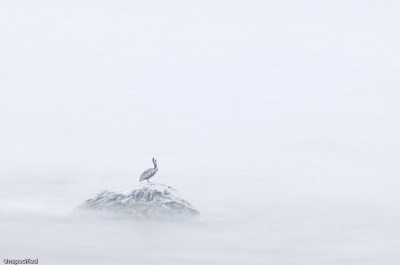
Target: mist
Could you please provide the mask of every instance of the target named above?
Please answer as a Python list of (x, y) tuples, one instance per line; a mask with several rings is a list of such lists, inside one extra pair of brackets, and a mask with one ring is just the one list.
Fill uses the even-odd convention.
[[(39, 259), (39, 264), (269, 264), (327, 264), (398, 265), (400, 258), (397, 247), (400, 243), (399, 215), (400, 87), (400, 70), (399, 3), (392, 1), (223, 1), (96, 1), (90, 0), (61, 2), (41, 1), (1, 1), (0, 6), (0, 259)], [(135, 221), (124, 218), (78, 218), (70, 214), (79, 204), (105, 189), (132, 190), (137, 187), (140, 173), (151, 166), (151, 157), (157, 157), (159, 172), (151, 181), (172, 185), (200, 211), (200, 217), (194, 221), (169, 222)]]

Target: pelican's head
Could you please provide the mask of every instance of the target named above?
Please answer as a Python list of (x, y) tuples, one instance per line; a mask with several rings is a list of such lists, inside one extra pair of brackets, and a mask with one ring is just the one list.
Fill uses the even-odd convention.
[(152, 158), (153, 163), (156, 167), (157, 165), (157, 160), (154, 158)]

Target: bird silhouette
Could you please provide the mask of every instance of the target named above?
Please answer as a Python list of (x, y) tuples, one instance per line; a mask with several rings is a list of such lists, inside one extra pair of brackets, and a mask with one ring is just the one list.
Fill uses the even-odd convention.
[(155, 175), (157, 173), (158, 169), (157, 164), (157, 160), (154, 158), (152, 158), (152, 161), (154, 165), (154, 168), (151, 168), (145, 171), (140, 175), (140, 179), (139, 182), (144, 181), (142, 180), (147, 180), (149, 183), (149, 179)]

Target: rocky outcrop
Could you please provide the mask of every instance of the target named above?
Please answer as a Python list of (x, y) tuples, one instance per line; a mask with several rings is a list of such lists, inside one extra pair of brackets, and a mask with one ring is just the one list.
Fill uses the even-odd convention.
[(75, 213), (81, 214), (90, 213), (110, 213), (128, 216), (137, 219), (149, 219), (156, 220), (188, 218), (198, 216), (199, 212), (173, 188), (168, 185), (150, 182), (141, 182), (138, 188), (132, 191), (118, 191), (106, 190), (98, 194), (95, 198), (87, 200), (76, 208)]

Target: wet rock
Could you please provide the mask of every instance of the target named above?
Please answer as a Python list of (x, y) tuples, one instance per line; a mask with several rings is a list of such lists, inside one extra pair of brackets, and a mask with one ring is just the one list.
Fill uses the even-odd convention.
[(199, 212), (173, 188), (164, 184), (149, 182), (141, 182), (138, 188), (132, 191), (118, 191), (106, 190), (98, 194), (95, 198), (87, 200), (77, 207), (74, 212), (76, 214), (110, 213), (119, 215), (123, 215), (137, 219), (151, 219), (155, 220), (188, 218), (198, 216)]

